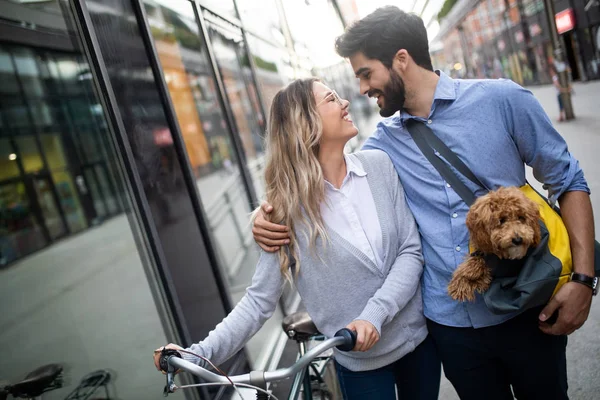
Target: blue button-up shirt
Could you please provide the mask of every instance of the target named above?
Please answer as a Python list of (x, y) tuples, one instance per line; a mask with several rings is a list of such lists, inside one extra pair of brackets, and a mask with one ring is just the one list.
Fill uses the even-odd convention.
[[(537, 180), (544, 183), (548, 189), (550, 201), (554, 201), (565, 191), (590, 191), (578, 162), (569, 152), (567, 146), (532, 93), (509, 80), (454, 80), (439, 71), (440, 78), (435, 91), (433, 104), (427, 119), (411, 116), (405, 112), (381, 121), (376, 131), (365, 143), (364, 149), (379, 149), (385, 151), (392, 160), (404, 187), (407, 200), (418, 224), (422, 240), (425, 265), (422, 284), (425, 317), (441, 324), (458, 327), (482, 327), (495, 325), (511, 318), (516, 314), (501, 315), (491, 314), (479, 294), (474, 302), (456, 302), (448, 296), (447, 287), (453, 272), (467, 255), (469, 238), (465, 222), (468, 207), (423, 155), (404, 126), (406, 120), (415, 119), (426, 123), (443, 142), (461, 158), (486, 187), (492, 189), (502, 186), (522, 186), (526, 183), (525, 164), (531, 166)], [(462, 181), (479, 196), (486, 192), (459, 174)]]

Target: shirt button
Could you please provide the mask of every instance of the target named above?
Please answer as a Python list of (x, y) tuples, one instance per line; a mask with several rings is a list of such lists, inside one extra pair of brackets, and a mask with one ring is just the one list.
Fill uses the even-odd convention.
[(430, 119), (426, 122), (429, 124), (432, 124), (433, 121)]
[(457, 218), (458, 216), (458, 214), (457, 213), (453, 213), (452, 216), (453, 218)]
[(455, 250), (458, 251), (462, 250), (461, 249), (461, 247), (460, 246), (456, 246)]
[(449, 188), (452, 186), (448, 183), (446, 183), (446, 186)]

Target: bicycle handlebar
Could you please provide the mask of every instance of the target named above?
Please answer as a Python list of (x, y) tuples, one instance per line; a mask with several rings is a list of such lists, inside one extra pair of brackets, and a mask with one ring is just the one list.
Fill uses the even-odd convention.
[(356, 341), (356, 333), (345, 328), (337, 331), (334, 337), (326, 340), (314, 347), (300, 358), (292, 366), (272, 371), (253, 371), (247, 374), (238, 375), (226, 377), (212, 372), (191, 362), (184, 360), (176, 350), (167, 350), (160, 358), (160, 363), (161, 369), (167, 373), (167, 387), (165, 387), (165, 397), (168, 393), (172, 393), (176, 388), (174, 381), (174, 371), (181, 370), (188, 372), (209, 382), (228, 384), (234, 383), (255, 385), (260, 386), (268, 382), (279, 381), (296, 375), (320, 354), (335, 347), (342, 351), (349, 351), (354, 348)]

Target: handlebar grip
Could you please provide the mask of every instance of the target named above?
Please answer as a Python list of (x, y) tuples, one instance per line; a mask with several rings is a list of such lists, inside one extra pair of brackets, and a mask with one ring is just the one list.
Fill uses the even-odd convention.
[(343, 351), (351, 351), (355, 347), (357, 338), (356, 332), (346, 328), (344, 328), (335, 333), (335, 337), (343, 337), (346, 342), (340, 345), (336, 346), (338, 350)]
[(159, 360), (159, 364), (161, 371), (165, 372), (169, 372), (169, 370), (168, 359), (173, 356), (177, 357), (182, 358), (181, 354), (176, 350), (170, 349), (164, 349), (161, 351), (161, 355)]

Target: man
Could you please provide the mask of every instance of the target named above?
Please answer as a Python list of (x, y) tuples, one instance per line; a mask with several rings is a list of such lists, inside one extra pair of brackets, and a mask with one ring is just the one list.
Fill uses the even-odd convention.
[[(468, 207), (421, 153), (405, 128), (406, 121), (414, 119), (428, 125), (442, 141), (460, 157), (487, 187), (525, 185), (525, 164), (531, 166), (537, 179), (545, 183), (552, 201), (558, 200), (570, 237), (575, 271), (593, 277), (594, 228), (588, 187), (577, 161), (569, 153), (565, 142), (531, 93), (509, 80), (454, 80), (440, 72), (434, 72), (428, 50), (428, 40), (423, 21), (392, 6), (379, 9), (355, 24), (336, 40), (336, 51), (349, 60), (360, 83), (360, 92), (376, 99), (384, 119), (363, 147), (384, 150), (391, 158), (403, 183), (408, 203), (418, 223), (423, 245), (425, 266), (422, 284), (425, 315), (447, 376), (462, 399), (513, 399), (513, 394), (520, 399), (567, 399), (566, 352), (567, 335), (581, 327), (587, 318), (591, 305), (592, 289), (575, 281), (565, 284), (543, 309), (533, 309), (520, 314), (498, 315), (490, 313), (479, 294), (474, 302), (461, 303), (453, 300), (447, 295), (447, 286), (453, 272), (468, 252), (468, 232), (464, 223)], [(257, 242), (268, 251), (285, 244), (285, 228), (258, 218), (253, 231)], [(484, 192), (466, 179), (461, 179), (479, 196)], [(559, 318), (552, 324), (546, 322), (556, 310)], [(269, 205), (263, 205), (263, 212), (269, 212)]]

